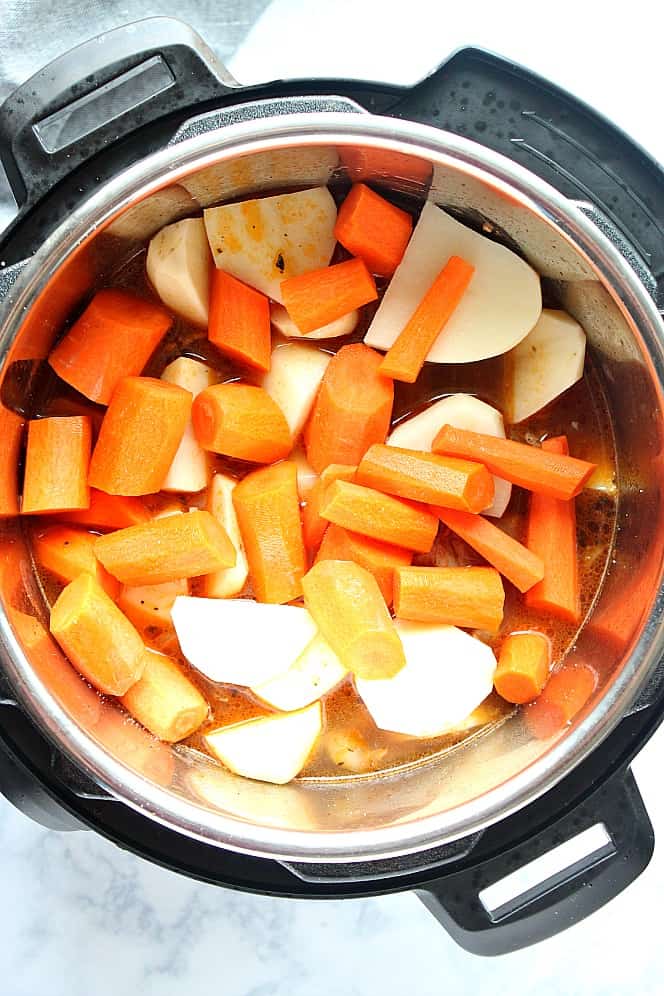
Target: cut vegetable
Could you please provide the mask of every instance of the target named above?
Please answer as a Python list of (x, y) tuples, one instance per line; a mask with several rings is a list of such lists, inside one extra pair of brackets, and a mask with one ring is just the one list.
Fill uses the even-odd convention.
[(564, 312), (544, 309), (539, 320), (532, 330), (506, 357), (506, 415), (509, 422), (518, 423), (539, 411), (583, 377), (586, 339), (583, 329), (577, 322)]
[(316, 563), (322, 560), (347, 560), (355, 563), (372, 573), (376, 580), (388, 607), (392, 605), (393, 593), (394, 572), (397, 567), (410, 565), (412, 558), (412, 552), (400, 547), (369, 538), (358, 533), (353, 533), (334, 524), (329, 524), (322, 539), (316, 558)]
[(270, 370), (261, 380), (261, 385), (282, 411), (288, 424), (293, 441), (299, 436), (308, 418), (325, 372), (332, 357), (319, 349), (297, 343), (284, 343), (277, 346), (272, 352)]
[(325, 186), (312, 189), (240, 202), (207, 209), (204, 213), (204, 221), (215, 265), (277, 301), (282, 302), (280, 286), (283, 280), (329, 264), (335, 245), (334, 227), (337, 213), (333, 197)]
[(476, 361), (504, 353), (519, 343), (535, 325), (541, 313), (541, 292), (538, 274), (514, 253), (461, 224), (432, 203), (425, 203), (401, 263), (394, 274), (365, 338), (367, 344), (387, 351), (391, 347), (440, 271), (451, 256), (458, 255), (476, 269), (471, 285), (426, 357), (431, 362), (458, 363)]
[(242, 776), (276, 784), (285, 784), (295, 777), (304, 766), (322, 729), (322, 718), (319, 702), (301, 710), (283, 715), (265, 717), (234, 726), (222, 728), (206, 735), (204, 739), (209, 751), (232, 771)]
[[(315, 551), (318, 547), (329, 524), (327, 520), (321, 517), (320, 513), (327, 487), (336, 480), (353, 481), (357, 468), (353, 466), (330, 464), (322, 472), (308, 499), (302, 514), (303, 537), (306, 548), (310, 551)], [(333, 559), (346, 559), (342, 557)]]
[[(208, 479), (207, 456), (196, 440), (191, 419), (189, 419), (175, 455), (160, 490), (175, 492), (196, 493), (206, 487)], [(202, 391), (216, 383), (217, 377), (212, 369), (199, 361), (184, 356), (178, 358), (167, 366), (161, 376), (162, 380), (185, 389), (195, 398)]]
[(320, 513), (323, 518), (353, 532), (359, 533), (377, 540), (426, 554), (431, 549), (438, 530), (438, 520), (430, 511), (413, 503), (352, 483), (337, 480), (327, 488)]
[(388, 680), (356, 680), (357, 691), (379, 729), (419, 738), (437, 737), (451, 731), (471, 714), (491, 692), (496, 662), (491, 648), (455, 627), (398, 621), (397, 628), (406, 656), (406, 664), (396, 676)]
[(318, 475), (307, 461), (306, 454), (302, 445), (299, 445), (291, 454), (290, 459), (294, 462), (296, 467), (298, 496), (301, 501), (306, 502), (318, 479)]
[(208, 323), (208, 306), (210, 294), (210, 275), (212, 267), (212, 258), (203, 220), (201, 217), (184, 219), (161, 229), (150, 241), (146, 261), (147, 274), (157, 294), (166, 306), (195, 325), (206, 327)]
[(66, 525), (58, 525), (39, 530), (32, 536), (32, 548), (37, 563), (56, 577), (67, 582), (74, 580), (79, 574), (86, 572), (94, 576), (100, 585), (112, 599), (116, 600), (120, 590), (120, 586), (116, 579), (109, 575), (98, 561), (94, 553), (95, 535)]
[(302, 338), (310, 340), (337, 338), (351, 334), (355, 329), (359, 320), (359, 310), (355, 309), (332, 322), (305, 334), (296, 326), (283, 305), (276, 303), (271, 304), (271, 323), (281, 335), (287, 338)]
[(271, 333), (269, 300), (266, 296), (222, 270), (215, 269), (212, 280), (208, 337), (222, 352), (252, 368), (265, 372), (270, 368)]
[(189, 594), (189, 586), (186, 578), (159, 584), (138, 586), (123, 586), (118, 600), (118, 606), (139, 630), (163, 630), (168, 628), (172, 625), (171, 612), (176, 597)]
[(372, 273), (385, 277), (391, 276), (401, 260), (411, 235), (413, 224), (411, 216), (385, 199), (361, 182), (353, 186), (339, 209), (334, 232), (337, 239), (352, 255), (363, 259)]
[(85, 416), (42, 418), (29, 422), (21, 510), (22, 514), (36, 514), (46, 512), (86, 509), (90, 502), (88, 483), (88, 469), (90, 461), (91, 427), (89, 418)]
[(246, 584), (249, 571), (246, 554), (233, 502), (233, 493), (237, 483), (234, 479), (222, 474), (215, 474), (211, 484), (208, 497), (208, 510), (223, 527), (235, 549), (236, 559), (234, 566), (222, 569), (206, 576), (203, 583), (203, 593), (209, 598), (230, 598), (240, 593)]
[(289, 712), (300, 709), (318, 700), (338, 684), (345, 676), (347, 672), (327, 641), (317, 634), (307, 645), (287, 671), (262, 684), (253, 686), (252, 691), (267, 704), (282, 711)]
[(495, 689), (501, 697), (512, 703), (525, 704), (537, 698), (547, 682), (551, 660), (551, 643), (547, 636), (537, 631), (511, 633), (500, 647), (499, 661), (494, 680)]
[(270, 463), (286, 457), (292, 448), (292, 437), (285, 417), (280, 408), (263, 388), (237, 383), (227, 383), (213, 386), (203, 391), (194, 401), (192, 409), (192, 420), (197, 440), (204, 449), (253, 462)]
[(127, 711), (155, 736), (164, 741), (173, 743), (185, 739), (198, 729), (208, 715), (208, 704), (196, 687), (182, 672), (179, 666), (168, 657), (150, 650), (144, 650), (144, 669), (141, 677), (120, 700)]
[(58, 515), (58, 520), (72, 524), (83, 525), (103, 531), (122, 528), (148, 521), (150, 515), (145, 505), (137, 498), (111, 495), (90, 487), (90, 503), (88, 508), (78, 511), (68, 511)]
[(299, 329), (305, 334), (313, 332), (378, 298), (375, 282), (364, 262), (359, 259), (352, 259), (319, 269), (309, 271), (283, 281), (281, 288), (282, 297), (289, 315)]
[(503, 619), (504, 591), (500, 574), (492, 567), (405, 567), (395, 570), (394, 587), (394, 610), (398, 617), (420, 622), (441, 623), (496, 633)]
[(541, 739), (547, 739), (562, 730), (584, 707), (597, 686), (597, 677), (594, 671), (586, 666), (564, 666), (552, 675), (537, 700), (530, 705), (524, 713), (527, 726), (534, 737)]

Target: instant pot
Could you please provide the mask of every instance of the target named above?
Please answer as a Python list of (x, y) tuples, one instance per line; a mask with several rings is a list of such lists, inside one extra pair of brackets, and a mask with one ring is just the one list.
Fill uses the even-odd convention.
[[(155, 18), (118, 28), (67, 53), (19, 87), (0, 108), (0, 154), (20, 210), (0, 242), (0, 512), (0, 790), (18, 808), (45, 826), (63, 831), (91, 829), (147, 859), (194, 878), (251, 892), (303, 898), (355, 897), (413, 889), (460, 945), (475, 953), (498, 954), (541, 940), (581, 920), (619, 892), (644, 870), (653, 851), (653, 830), (628, 765), (661, 721), (664, 700), (663, 543), (664, 175), (660, 167), (608, 121), (552, 84), (486, 51), (462, 48), (414, 88), (345, 80), (297, 80), (240, 88), (192, 29), (173, 19)], [(545, 294), (583, 323), (611, 411), (618, 473), (618, 515), (612, 555), (593, 612), (570, 652), (568, 660), (590, 663), (600, 676), (597, 690), (584, 712), (550, 741), (532, 741), (518, 716), (461, 748), (401, 772), (321, 782), (304, 778), (281, 788), (240, 779), (195, 752), (155, 742), (81, 682), (49, 637), (47, 615), (16, 512), (24, 425), (40, 392), (53, 339), (118, 262), (129, 264), (154, 231), (209, 204), (268, 191), (326, 183), (364, 180), (410, 203), (432, 201), (522, 254), (542, 275)], [(510, 875), (537, 859), (528, 884), (515, 886)], [(556, 847), (573, 840), (575, 858), (560, 858)]]

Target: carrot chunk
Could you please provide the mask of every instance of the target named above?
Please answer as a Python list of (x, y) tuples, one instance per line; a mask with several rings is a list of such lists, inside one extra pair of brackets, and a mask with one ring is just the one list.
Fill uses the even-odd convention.
[(316, 563), (323, 560), (352, 561), (373, 574), (387, 605), (391, 607), (393, 600), (394, 571), (398, 567), (410, 565), (413, 555), (411, 551), (346, 530), (334, 524), (329, 524), (325, 532), (316, 557)]
[(94, 545), (97, 537), (91, 533), (64, 525), (57, 525), (38, 530), (33, 536), (32, 543), (33, 553), (38, 564), (60, 579), (68, 582), (74, 580), (79, 574), (86, 572), (94, 576), (101, 586), (112, 599), (116, 600), (120, 590), (119, 582), (106, 572), (95, 556)]
[(351, 531), (410, 550), (426, 553), (430, 550), (436, 537), (438, 526), (437, 519), (428, 510), (410, 502), (353, 483), (337, 480), (326, 489), (321, 509), (321, 517)]
[(548, 637), (541, 633), (532, 631), (511, 633), (504, 641), (500, 649), (498, 664), (494, 677), (494, 686), (499, 695), (507, 701), (516, 704), (525, 704), (537, 698), (547, 682), (551, 660), (551, 645)]
[(538, 739), (547, 739), (563, 729), (583, 708), (596, 688), (597, 680), (595, 672), (588, 666), (570, 666), (563, 667), (552, 675), (539, 696), (526, 710), (524, 714), (527, 726), (534, 737)]
[(257, 601), (282, 604), (302, 596), (302, 578), (306, 569), (306, 559), (301, 526), (297, 488), (297, 469), (295, 463), (288, 461), (252, 472), (237, 485), (233, 492), (233, 500), (249, 566), (250, 576)]
[(89, 482), (93, 487), (114, 495), (135, 496), (151, 494), (160, 490), (182, 438), (191, 412), (192, 394), (182, 388), (158, 379), (131, 376), (120, 382), (108, 407), (90, 463)]
[(466, 628), (485, 630), (492, 633), (497, 632), (502, 622), (504, 602), (504, 591), (500, 574), (492, 567), (404, 567), (396, 569), (394, 580), (394, 609), (398, 617), (422, 622), (443, 623)]
[(61, 378), (85, 396), (97, 403), (108, 405), (117, 386), (124, 377), (140, 374), (152, 353), (172, 324), (172, 317), (160, 306), (122, 290), (102, 290), (96, 294), (84, 312), (53, 351), (49, 359), (50, 365)]
[(334, 231), (335, 238), (353, 255), (362, 259), (372, 273), (385, 277), (391, 276), (401, 261), (412, 232), (413, 222), (411, 215), (394, 205), (362, 183), (358, 183), (353, 186), (339, 209)]
[(385, 679), (394, 676), (406, 663), (402, 644), (374, 576), (356, 564), (346, 561), (325, 560), (317, 563), (302, 579), (305, 604), (322, 634), (345, 666), (359, 677), (369, 679)]
[(321, 517), (320, 510), (327, 487), (336, 480), (353, 481), (357, 467), (338, 464), (331, 464), (324, 468), (309, 497), (302, 513), (303, 535), (305, 545), (310, 552), (318, 548), (329, 522)]
[(192, 409), (192, 421), (196, 438), (203, 449), (237, 458), (260, 463), (269, 463), (282, 459), (290, 453), (293, 443), (287, 421), (282, 411), (266, 391), (259, 387), (236, 383), (228, 383), (213, 386), (202, 391), (194, 401)]
[(268, 297), (215, 266), (212, 277), (208, 329), (208, 337), (221, 351), (253, 368), (266, 372), (270, 369), (271, 344), (270, 306)]
[(343, 262), (304, 273), (284, 280), (280, 285), (284, 304), (291, 318), (302, 333), (310, 333), (333, 321), (378, 298), (375, 282), (363, 260), (351, 259)]
[(83, 525), (100, 530), (108, 530), (119, 529), (145, 522), (150, 518), (148, 510), (139, 498), (111, 495), (90, 487), (90, 504), (87, 509), (66, 512), (59, 515), (58, 520), (72, 524)]
[(145, 649), (144, 654), (144, 669), (141, 677), (125, 694), (121, 700), (127, 711), (155, 736), (164, 741), (173, 743), (182, 740), (190, 735), (202, 724), (208, 713), (207, 702), (196, 687), (183, 673), (179, 666), (167, 656)]
[(384, 443), (389, 429), (394, 397), (393, 383), (379, 374), (380, 354), (360, 343), (343, 346), (332, 359), (326, 370), (311, 414), (305, 430), (305, 444), (308, 461), (318, 474), (330, 463), (357, 465), (368, 448), (374, 443)]
[(29, 514), (87, 508), (90, 500), (87, 478), (90, 460), (91, 434), (90, 419), (86, 416), (41, 418), (29, 423), (21, 512)]

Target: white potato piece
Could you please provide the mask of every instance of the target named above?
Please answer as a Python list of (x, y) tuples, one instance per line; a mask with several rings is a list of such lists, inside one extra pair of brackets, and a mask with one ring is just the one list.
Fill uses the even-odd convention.
[[(208, 484), (208, 467), (207, 456), (197, 442), (190, 419), (162, 486), (163, 491), (193, 493), (201, 491)], [(203, 390), (216, 382), (217, 378), (213, 370), (199, 361), (186, 357), (179, 357), (167, 366), (161, 376), (162, 380), (175, 384), (189, 391), (195, 397)]]
[[(483, 433), (505, 439), (505, 432), (501, 412), (472, 395), (459, 393), (451, 395), (436, 402), (420, 413), (405, 420), (396, 427), (387, 439), (387, 445), (426, 451), (431, 451), (434, 439), (440, 429), (446, 424), (465, 430)], [(498, 518), (502, 516), (510, 501), (512, 490), (511, 483), (494, 475), (494, 499), (490, 507), (483, 511), (484, 515)]]
[(211, 254), (202, 217), (184, 219), (161, 229), (151, 240), (148, 248), (146, 264), (147, 274), (157, 294), (165, 305), (195, 325), (207, 327), (210, 286)]
[(285, 784), (294, 778), (302, 769), (322, 729), (322, 719), (320, 703), (316, 703), (301, 710), (285, 714), (264, 717), (211, 732), (204, 739), (210, 752), (232, 771), (242, 776), (276, 784)]
[(364, 340), (369, 345), (386, 351), (393, 344), (440, 271), (452, 255), (460, 256), (475, 267), (475, 272), (466, 292), (427, 356), (428, 361), (443, 363), (462, 363), (476, 361), (506, 353), (522, 340), (534, 326), (541, 314), (541, 288), (538, 274), (515, 253), (462, 225), (437, 206), (427, 202), (423, 208), (403, 258), (393, 276)]
[(564, 311), (544, 309), (538, 322), (529, 334), (508, 354), (506, 371), (507, 383), (506, 415), (511, 423), (518, 423), (539, 411), (583, 377), (586, 342), (585, 332), (579, 323)]
[(317, 628), (307, 610), (298, 606), (261, 603), (248, 599), (225, 599), (185, 596), (176, 599), (171, 612), (174, 627), (183, 653), (191, 665), (213, 681), (252, 687), (266, 682), (287, 670), (317, 633)]
[(303, 333), (294, 322), (283, 305), (273, 302), (270, 309), (270, 318), (272, 324), (283, 337), (290, 338), (301, 338), (310, 340), (335, 338), (348, 335), (354, 331), (359, 319), (359, 310), (356, 309), (329, 323), (309, 333)]
[(280, 343), (272, 350), (270, 371), (262, 376), (260, 383), (263, 388), (272, 398), (283, 412), (294, 440), (300, 435), (314, 403), (319, 387), (331, 358), (330, 354), (314, 347), (298, 343)]
[(224, 568), (206, 576), (203, 583), (203, 591), (208, 598), (229, 598), (238, 594), (246, 584), (249, 571), (245, 549), (233, 503), (232, 495), (237, 483), (233, 478), (223, 474), (215, 474), (210, 485), (208, 500), (208, 510), (224, 528), (235, 549), (236, 561), (234, 567)]
[(337, 685), (348, 673), (337, 656), (324, 638), (319, 633), (309, 643), (288, 670), (265, 683), (253, 686), (252, 691), (265, 702), (275, 708), (287, 712), (302, 708), (319, 699)]
[(397, 621), (396, 625), (404, 647), (407, 663), (393, 678), (385, 680), (356, 679), (357, 690), (377, 726), (381, 729), (420, 738), (436, 737), (457, 727), (492, 691), (496, 660), (490, 647), (456, 627), (442, 625)]
[(310, 495), (312, 490), (318, 479), (318, 476), (308, 462), (306, 456), (303, 445), (298, 445), (289, 458), (296, 464), (297, 480), (297, 488), (300, 501), (306, 501)]
[(280, 287), (282, 280), (328, 265), (336, 243), (334, 228), (337, 212), (335, 202), (326, 186), (312, 189), (234, 203), (206, 209), (204, 213), (204, 222), (215, 265), (277, 301), (283, 303)]

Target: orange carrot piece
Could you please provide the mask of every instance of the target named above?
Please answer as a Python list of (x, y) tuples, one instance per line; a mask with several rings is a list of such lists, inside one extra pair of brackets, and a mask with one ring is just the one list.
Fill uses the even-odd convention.
[(110, 695), (122, 695), (141, 677), (144, 666), (144, 645), (137, 631), (91, 574), (83, 573), (65, 587), (51, 609), (50, 630), (72, 663), (95, 687)]
[(32, 547), (35, 559), (39, 565), (60, 579), (68, 582), (74, 580), (79, 574), (86, 572), (94, 576), (106, 593), (115, 601), (120, 593), (120, 583), (104, 569), (95, 556), (94, 545), (97, 538), (94, 534), (64, 525), (56, 525), (36, 531), (32, 539)]
[(122, 290), (102, 290), (96, 294), (84, 312), (49, 356), (49, 364), (61, 378), (85, 396), (98, 403), (108, 405), (117, 386), (124, 377), (140, 374), (151, 355), (172, 324), (172, 318), (162, 307)]
[(504, 591), (500, 574), (492, 567), (403, 567), (395, 570), (394, 587), (394, 610), (398, 617), (416, 621), (448, 624), (466, 628), (485, 630), (496, 634), (503, 620)]
[(14, 412), (0, 405), (0, 451), (3, 457), (0, 467), (0, 518), (18, 516), (19, 506), (18, 468), (25, 419)]
[(434, 511), (445, 525), (459, 536), (522, 592), (526, 591), (543, 578), (545, 569), (541, 558), (484, 517), (446, 508), (435, 507)]
[(118, 385), (105, 416), (90, 463), (89, 482), (93, 487), (113, 495), (136, 496), (151, 494), (160, 490), (182, 438), (190, 415), (192, 399), (191, 393), (177, 386), (155, 378), (139, 377), (127, 377)]
[(235, 561), (235, 550), (226, 532), (209, 512), (198, 510), (156, 518), (147, 523), (126, 528), (97, 538), (95, 544), (96, 556), (111, 574), (126, 585), (135, 586), (158, 584), (211, 573), (224, 567), (232, 567)]
[(136, 627), (140, 631), (150, 630), (153, 634), (155, 629), (160, 630), (168, 629), (172, 626), (171, 611), (176, 597), (189, 594), (189, 585), (186, 579), (152, 585), (133, 586), (123, 585), (117, 603), (119, 607)]
[(329, 522), (320, 516), (320, 510), (327, 487), (336, 480), (353, 481), (358, 467), (339, 464), (331, 464), (324, 468), (307, 501), (302, 513), (303, 537), (306, 548), (310, 551), (314, 551), (320, 545)]
[(511, 633), (504, 641), (500, 649), (498, 664), (494, 677), (494, 686), (498, 694), (508, 702), (516, 704), (525, 704), (537, 698), (547, 682), (551, 660), (551, 644), (547, 636), (535, 631)]
[(376, 580), (387, 605), (391, 607), (393, 600), (394, 571), (398, 567), (411, 565), (413, 553), (409, 550), (348, 531), (334, 524), (329, 524), (325, 532), (316, 557), (315, 563), (324, 560), (347, 560), (355, 563), (372, 573)]
[(542, 448), (506, 439), (460, 429), (445, 424), (436, 436), (432, 448), (433, 452), (462, 457), (482, 463), (494, 474), (536, 493), (563, 500), (568, 500), (578, 495), (595, 469), (595, 465), (579, 459), (546, 451)]
[(337, 480), (328, 487), (325, 493), (320, 513), (323, 518), (351, 531), (410, 550), (424, 553), (430, 550), (437, 534), (438, 524), (436, 517), (428, 510), (410, 502), (353, 483)]
[(141, 678), (126, 692), (121, 701), (126, 710), (155, 736), (161, 740), (173, 743), (184, 739), (193, 733), (204, 721), (208, 713), (208, 704), (197, 688), (183, 673), (179, 666), (167, 656), (146, 649), (144, 653), (144, 668)]
[(249, 566), (250, 576), (257, 601), (282, 604), (300, 597), (302, 593), (302, 578), (306, 570), (306, 558), (302, 534), (297, 487), (297, 468), (294, 462), (288, 461), (252, 472), (233, 489), (233, 502)]
[(469, 512), (478, 512), (492, 505), (494, 494), (493, 477), (482, 464), (451, 457), (443, 457), (414, 450), (374, 443), (367, 451), (359, 464), (356, 477), (357, 483), (400, 497)]
[(362, 183), (353, 186), (339, 209), (334, 231), (335, 238), (354, 256), (362, 259), (373, 274), (390, 278), (401, 261), (412, 232), (413, 222), (411, 215), (397, 207)]
[(304, 576), (302, 582), (305, 604), (321, 633), (346, 667), (362, 679), (387, 679), (398, 673), (405, 664), (405, 655), (401, 641), (376, 581), (372, 574), (353, 562), (326, 560), (318, 563)]
[[(526, 541), (528, 548), (540, 557), (544, 564), (544, 578), (526, 593), (525, 602), (528, 608), (549, 613), (577, 625), (581, 619), (581, 611), (576, 529), (576, 509), (573, 501), (560, 501), (543, 495), (533, 494), (530, 500)], [(544, 440), (541, 449), (553, 454), (568, 455), (568, 445), (565, 435)]]
[(385, 442), (390, 425), (394, 396), (394, 383), (378, 374), (382, 356), (362, 343), (343, 346), (327, 365), (304, 435), (307, 459), (318, 474), (330, 463), (357, 465), (371, 444)]
[(591, 668), (585, 665), (575, 666), (570, 665), (563, 667), (552, 675), (536, 701), (529, 705), (524, 714), (527, 726), (534, 737), (538, 739), (547, 739), (564, 728), (583, 708), (596, 688), (597, 676)]
[(277, 404), (263, 388), (237, 383), (227, 383), (212, 386), (202, 391), (194, 401), (192, 409), (192, 421), (196, 438), (203, 449), (237, 458), (260, 463), (270, 463), (286, 457), (292, 449), (293, 442), (286, 418)]
[(460, 257), (452, 256), (440, 272), (386, 354), (381, 365), (380, 372), (384, 375), (403, 382), (414, 383), (420, 372), (433, 345), (461, 301), (476, 269)]
[(265, 372), (270, 370), (271, 343), (270, 305), (268, 297), (215, 266), (212, 277), (208, 327), (208, 338), (224, 353), (258, 370)]
[(89, 418), (85, 416), (47, 418), (33, 421), (28, 424), (27, 445), (21, 514), (29, 514), (87, 508), (90, 500), (87, 478), (90, 460), (91, 430)]
[(80, 525), (84, 525), (101, 531), (118, 529), (148, 521), (150, 517), (148, 510), (139, 498), (111, 495), (91, 487), (90, 492), (90, 504), (88, 508), (80, 511), (69, 511), (58, 516), (59, 521)]
[(375, 282), (363, 260), (351, 259), (346, 261), (291, 277), (283, 281), (280, 286), (285, 307), (298, 328), (305, 334), (315, 330), (378, 298)]

